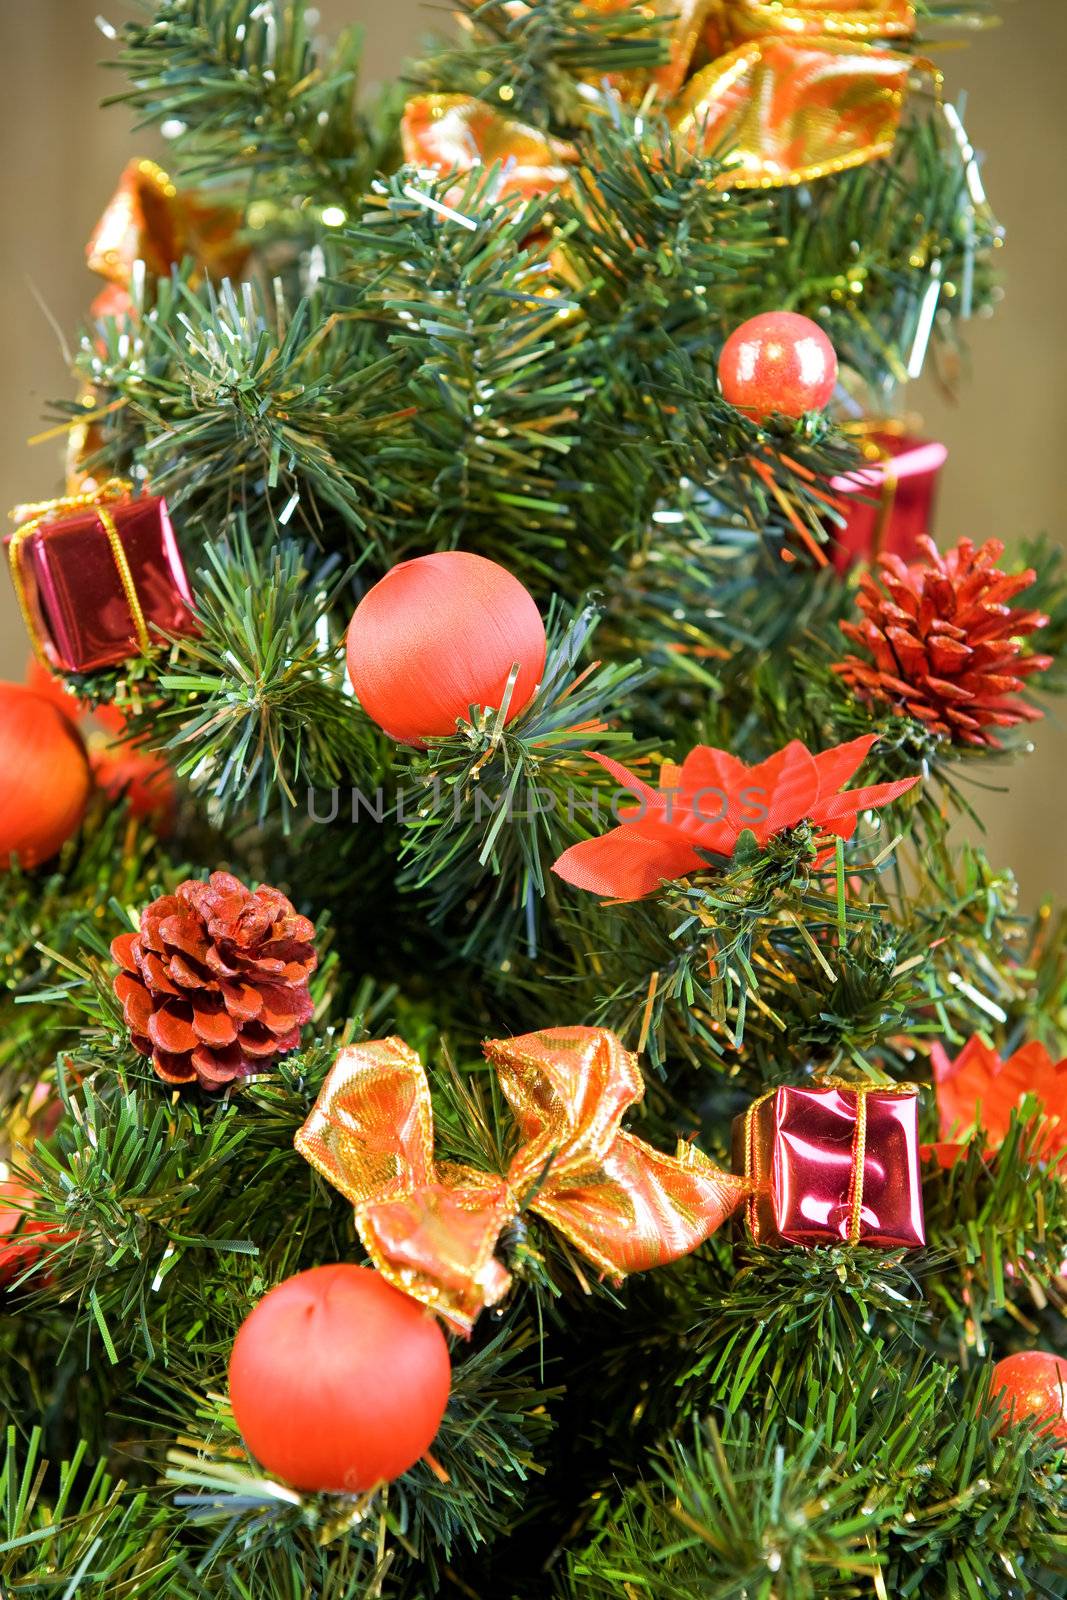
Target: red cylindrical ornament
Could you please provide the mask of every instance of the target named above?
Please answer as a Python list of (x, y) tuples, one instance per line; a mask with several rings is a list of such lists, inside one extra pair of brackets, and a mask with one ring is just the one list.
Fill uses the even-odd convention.
[(519, 667), (506, 713), (509, 722), (530, 702), (543, 671), (546, 652), (545, 627), (534, 599), (517, 578), (495, 562), (470, 552), (450, 551), (426, 555), (397, 565), (364, 596), (351, 619), (347, 639), (348, 674), (361, 704), (368, 716), (398, 742), (419, 746), (429, 737), (451, 735), (472, 706), (500, 707), (513, 667)]
[(830, 487), (846, 500), (846, 526), (832, 529), (835, 568), (842, 573), (857, 561), (871, 564), (882, 554), (895, 554), (909, 564), (920, 557), (919, 537), (932, 531), (933, 511), (939, 475), (948, 453), (945, 444), (887, 431), (874, 431), (861, 444), (868, 463), (853, 472), (833, 477)]
[(4, 773), (0, 792), (0, 867), (9, 868), (16, 858), (23, 868), (34, 868), (53, 857), (80, 826), (93, 785), (86, 750), (75, 727), (52, 700), (18, 683), (0, 683), (0, 768)]
[(312, 1268), (280, 1283), (258, 1303), (239, 1330), (229, 1362), (230, 1394), (235, 1418), (251, 1454), (272, 1474), (303, 1490), (353, 1494), (393, 1480), (414, 1465), (430, 1449), (448, 1402), (451, 1374), (447, 1343), (438, 1322), (419, 1303), (390, 1285), (375, 1271), (348, 1263)]
[(719, 357), (718, 372), (722, 394), (730, 404), (760, 420), (776, 415), (797, 418), (824, 407), (832, 395), (838, 376), (838, 362), (832, 343), (820, 327), (809, 318), (792, 312), (770, 312), (748, 319), (729, 336)]
[(1067, 1443), (1067, 1359), (1046, 1351), (1035, 1350), (1018, 1352), (996, 1362), (990, 1390), (990, 1400), (998, 1403), (1007, 1424), (1031, 1417), (1042, 1423), (1040, 1433), (1050, 1433), (1059, 1441)]

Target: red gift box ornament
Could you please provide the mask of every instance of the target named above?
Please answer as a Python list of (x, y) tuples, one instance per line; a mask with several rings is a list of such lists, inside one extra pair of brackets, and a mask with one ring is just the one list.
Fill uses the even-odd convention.
[(762, 1096), (733, 1124), (734, 1166), (754, 1186), (745, 1206), (748, 1229), (754, 1243), (775, 1246), (843, 1243), (891, 1247), (918, 1247), (925, 1244), (918, 1135), (918, 1091), (914, 1085), (866, 1086), (831, 1081), (815, 1087), (779, 1087)]
[(88, 493), (19, 508), (12, 515), (20, 525), (7, 541), (11, 574), (18, 602), (38, 659), (49, 669), (83, 673), (148, 653), (162, 640), (153, 638), (153, 628), (176, 636), (196, 633), (191, 593), (165, 501), (156, 496), (131, 497), (129, 483), (114, 478)]
[(939, 475), (949, 452), (944, 443), (919, 439), (887, 424), (867, 434), (860, 443), (868, 465), (831, 479), (831, 488), (847, 500), (846, 524), (833, 532), (834, 565), (842, 574), (858, 560), (871, 564), (882, 554), (895, 554), (908, 563), (918, 558), (920, 535), (930, 534)]

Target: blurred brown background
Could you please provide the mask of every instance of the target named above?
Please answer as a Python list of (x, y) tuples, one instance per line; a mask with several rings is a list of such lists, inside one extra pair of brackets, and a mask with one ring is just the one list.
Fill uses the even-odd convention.
[[(1001, 262), (1008, 294), (996, 318), (971, 325), (971, 368), (954, 406), (923, 384), (908, 397), (931, 431), (951, 447), (937, 525), (942, 536), (1006, 537), (1046, 530), (1067, 544), (1060, 448), (1067, 435), (1067, 290), (1067, 189), (1064, 185), (1067, 23), (1065, 0), (1005, 0), (1003, 26), (970, 37), (967, 48), (940, 52), (950, 98), (968, 93), (967, 126), (977, 150), (989, 153), (983, 170), (991, 199), (1008, 236)], [(153, 143), (133, 136), (125, 109), (97, 110), (101, 98), (121, 85), (120, 76), (97, 65), (110, 49), (93, 20), (100, 13), (115, 24), (132, 12), (118, 0), (0, 0), (0, 57), (5, 63), (5, 92), (0, 101), (0, 147), (4, 154), (0, 257), (5, 424), (0, 440), (0, 509), (58, 492), (61, 444), (28, 445), (47, 401), (72, 390), (61, 339), (72, 336), (95, 288), (83, 260), (83, 245), (124, 161), (134, 153), (154, 153)], [(1028, 761), (989, 774), (1011, 792), (972, 794), (988, 824), (988, 849), (993, 862), (1014, 866), (1027, 904), (1050, 892), (1067, 899), (1067, 854), (1062, 847), (1067, 750), (1063, 711), (1053, 702), (1053, 712), (1034, 732), (1036, 752)], [(447, 7), (417, 0), (320, 0), (321, 25), (326, 32), (355, 19), (366, 26), (366, 81), (389, 76), (422, 33), (448, 25)], [(0, 579), (0, 676), (21, 677), (28, 650), (8, 586)]]

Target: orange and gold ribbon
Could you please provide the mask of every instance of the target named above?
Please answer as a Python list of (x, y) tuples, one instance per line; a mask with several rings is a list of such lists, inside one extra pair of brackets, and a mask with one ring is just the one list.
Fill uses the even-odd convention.
[(812, 37), (845, 39), (853, 42), (912, 36), (916, 27), (915, 7), (910, 0), (802, 0), (799, 4), (785, 0), (712, 0), (710, 27), (727, 29), (734, 37), (759, 37), (777, 33), (791, 38)]
[(409, 163), (464, 177), (473, 171), (500, 164), (499, 196), (516, 194), (527, 200), (551, 192), (568, 182), (571, 167), (578, 157), (574, 146), (517, 121), (476, 98), (460, 94), (426, 94), (413, 97), (405, 106), (400, 129), (404, 157)]
[(148, 654), (151, 648), (151, 637), (120, 535), (107, 503), (128, 497), (133, 486), (124, 479), (111, 479), (89, 492), (17, 507), (11, 514), (18, 525), (8, 544), (10, 570), (17, 601), (37, 659), (50, 672), (53, 666), (45, 647), (46, 629), (25, 571), (24, 548), (27, 541), (41, 526), (71, 513), (91, 508), (95, 510), (105, 534), (130, 612), (135, 637), (142, 653)]
[[(669, 61), (649, 71), (614, 75), (614, 89), (634, 102), (654, 94), (666, 113), (677, 144), (695, 154), (722, 154), (729, 164), (722, 186), (771, 188), (801, 183), (876, 160), (890, 153), (897, 133), (910, 74), (915, 68), (940, 81), (930, 62), (881, 46), (915, 35), (915, 10), (910, 0), (742, 0), (647, 0), (641, 11), (668, 21)], [(504, 161), (503, 191), (542, 195), (566, 184), (577, 154), (572, 147), (515, 121), (492, 106), (465, 95), (422, 95), (408, 103), (402, 126), (405, 159), (462, 174), (477, 166)], [(587, 0), (590, 9), (607, 14), (625, 10), (633, 0)]]
[(676, 138), (694, 153), (721, 152), (730, 159), (729, 183), (735, 187), (775, 187), (807, 181), (878, 159), (892, 150), (910, 72), (916, 66), (932, 72), (929, 64), (878, 46), (878, 41), (911, 37), (915, 26), (914, 8), (903, 0), (882, 0), (882, 4), (814, 1), (789, 5), (780, 0), (718, 0), (706, 19), (705, 41), (714, 58), (690, 79), (669, 114)]
[(248, 247), (239, 239), (241, 216), (230, 207), (207, 203), (195, 192), (179, 190), (164, 170), (149, 159), (133, 159), (123, 171), (116, 190), (95, 227), (86, 248), (87, 265), (122, 290), (130, 290), (135, 261), (141, 260), (151, 275), (164, 278), (185, 257), (190, 255), (201, 269), (216, 278), (238, 274), (248, 256)]
[(504, 1175), (434, 1161), (432, 1112), (428, 1082), (418, 1055), (397, 1037), (343, 1048), (294, 1144), (303, 1156), (354, 1204), (359, 1238), (387, 1281), (432, 1308), (457, 1331), (468, 1335), (479, 1312), (507, 1294), (512, 1276), (495, 1252), (502, 1232), (528, 1208), (552, 1224), (604, 1275), (616, 1278), (667, 1263), (695, 1249), (732, 1213), (750, 1187), (743, 1178), (721, 1171), (699, 1149), (682, 1141), (671, 1158), (620, 1128), (622, 1116), (643, 1097), (644, 1085), (635, 1056), (608, 1030), (572, 1026), (484, 1044), (524, 1141)]

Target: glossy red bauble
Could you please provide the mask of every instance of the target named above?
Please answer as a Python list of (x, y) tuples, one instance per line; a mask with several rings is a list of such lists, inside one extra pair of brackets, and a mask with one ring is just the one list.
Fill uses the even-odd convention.
[(394, 1479), (416, 1463), (432, 1443), (447, 1405), (451, 1375), (447, 1344), (438, 1322), (417, 1302), (389, 1285), (377, 1272), (347, 1263), (312, 1268), (280, 1283), (258, 1303), (239, 1330), (229, 1362), (230, 1394), (235, 1418), (250, 1452), (271, 1474), (303, 1490), (356, 1493)]
[(1040, 1433), (1050, 1433), (1059, 1441), (1067, 1444), (1067, 1360), (1050, 1352), (1035, 1350), (1015, 1353), (997, 1362), (993, 1373), (990, 1394), (1009, 1422), (1032, 1418), (1043, 1424)]
[(753, 317), (736, 329), (727, 340), (719, 357), (718, 374), (722, 393), (729, 403), (760, 420), (776, 414), (795, 418), (824, 407), (831, 397), (837, 380), (838, 366), (833, 345), (819, 326), (807, 317), (789, 312), (770, 312)]
[(509, 721), (530, 702), (542, 674), (546, 651), (546, 631), (535, 601), (519, 580), (497, 563), (469, 552), (453, 551), (426, 555), (397, 565), (367, 593), (355, 611), (347, 634), (348, 673), (363, 709), (390, 736), (400, 742), (420, 746), (427, 738), (454, 733), (459, 718), (467, 718), (471, 705), (499, 707), (513, 666), (520, 667), (508, 708)]
[(23, 868), (33, 868), (50, 859), (79, 827), (93, 786), (85, 747), (76, 729), (54, 700), (19, 684), (5, 682), (0, 687), (0, 869), (12, 866), (14, 857)]

